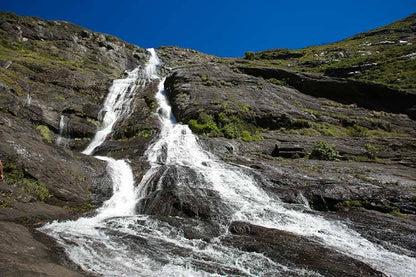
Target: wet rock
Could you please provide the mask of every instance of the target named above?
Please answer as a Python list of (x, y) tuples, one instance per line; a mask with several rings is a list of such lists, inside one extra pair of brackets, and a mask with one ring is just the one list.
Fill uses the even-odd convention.
[(338, 220), (344, 220), (349, 227), (359, 232), (362, 236), (371, 241), (381, 245), (385, 248), (398, 253), (412, 257), (416, 256), (416, 215), (397, 216), (390, 214), (381, 213), (373, 210), (369, 210), (362, 208), (352, 208), (347, 211), (340, 211), (329, 216)]
[(141, 198), (136, 208), (136, 212), (141, 213), (166, 216), (178, 216), (188, 218), (195, 218), (215, 224), (222, 224), (228, 221), (227, 217), (229, 216), (227, 206), (221, 201), (221, 197), (216, 191), (196, 185), (202, 181), (196, 172), (190, 167), (166, 165), (158, 168), (157, 173), (152, 179), (148, 180), (141, 189)]
[(152, 218), (166, 222), (170, 225), (177, 229), (182, 231), (185, 238), (190, 239), (200, 239), (208, 242), (212, 239), (221, 235), (221, 233), (217, 226), (213, 224), (207, 222), (192, 218), (177, 217), (165, 216), (152, 216)]
[(229, 228), (230, 234), (221, 239), (223, 243), (232, 245), (246, 251), (262, 253), (273, 260), (285, 265), (290, 266), (294, 265), (298, 268), (304, 268), (328, 276), (384, 276), (384, 275), (358, 260), (351, 258), (307, 238), (288, 232), (275, 229), (271, 229), (242, 222), (232, 222)]
[(96, 120), (98, 120), (98, 116), (101, 109), (101, 108), (99, 105), (91, 103), (87, 103), (83, 105), (82, 109), (82, 113), (86, 116), (92, 118)]
[[(39, 233), (34, 234), (33, 231), (24, 226), (9, 222), (0, 221), (0, 257), (0, 270), (3, 276), (65, 276), (69, 277), (76, 276), (84, 276), (79, 269), (64, 258), (56, 258), (60, 256), (64, 257), (63, 250), (59, 248), (53, 240)], [(43, 243), (37, 241), (41, 236)], [(59, 265), (65, 263), (67, 266)]]

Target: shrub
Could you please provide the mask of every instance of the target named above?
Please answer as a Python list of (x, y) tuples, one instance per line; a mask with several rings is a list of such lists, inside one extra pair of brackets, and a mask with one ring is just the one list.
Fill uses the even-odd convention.
[(52, 143), (52, 140), (50, 135), (50, 131), (48, 127), (44, 125), (40, 125), (36, 127), (36, 131), (42, 136), (43, 141), (50, 143)]
[(324, 141), (320, 141), (316, 142), (309, 156), (310, 159), (326, 160), (333, 161), (331, 160), (336, 160), (339, 158), (339, 154), (335, 149), (335, 145), (331, 145)]
[(204, 112), (200, 112), (198, 120), (192, 119), (188, 122), (190, 129), (194, 132), (199, 134), (203, 134), (209, 136), (222, 136), (222, 132), (219, 129), (217, 125), (214, 121), (212, 117)]
[(42, 183), (36, 180), (28, 179), (25, 178), (23, 181), (24, 185), (21, 190), (23, 190), (29, 194), (34, 195), (38, 200), (43, 202), (48, 198), (52, 196), (46, 186)]
[(208, 136), (225, 137), (231, 139), (240, 139), (248, 142), (263, 139), (259, 134), (260, 129), (253, 125), (244, 121), (236, 115), (230, 115), (226, 112), (222, 112), (218, 114), (217, 118), (207, 114), (204, 112), (200, 112), (198, 119), (192, 119), (188, 122), (189, 126), (193, 132), (204, 135)]
[(365, 144), (364, 146), (367, 152), (368, 157), (372, 159), (375, 159), (377, 154), (378, 154), (378, 148), (373, 145), (369, 143)]
[(6, 182), (7, 184), (19, 187), (21, 190), (36, 197), (40, 201), (44, 202), (48, 198), (52, 196), (46, 186), (41, 182), (32, 178), (32, 177), (28, 176), (24, 173), (23, 169), (19, 167), (12, 161), (9, 160), (5, 163), (4, 170), (6, 177)]
[(208, 86), (213, 86), (215, 85), (214, 81), (210, 80), (208, 75), (204, 74), (200, 75), (201, 80), (203, 84), (203, 85)]
[(254, 60), (255, 58), (255, 53), (250, 51), (246, 51), (248, 52), (245, 52), (245, 59), (250, 60)]

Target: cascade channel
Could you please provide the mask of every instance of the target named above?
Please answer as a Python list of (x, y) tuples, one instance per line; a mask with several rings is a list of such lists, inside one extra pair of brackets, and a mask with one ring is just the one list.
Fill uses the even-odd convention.
[[(105, 202), (93, 217), (82, 217), (75, 221), (51, 222), (39, 229), (56, 239), (64, 248), (69, 258), (84, 270), (100, 276), (323, 276), (318, 273), (305, 268), (280, 264), (261, 253), (243, 251), (221, 241), (228, 233), (230, 222), (243, 222), (289, 232), (309, 239), (354, 259), (361, 261), (388, 276), (416, 276), (416, 259), (390, 251), (367, 240), (341, 222), (326, 219), (308, 211), (307, 200), (303, 207), (291, 208), (274, 196), (268, 195), (260, 186), (249, 168), (225, 163), (202, 148), (197, 139), (188, 126), (177, 123), (172, 113), (164, 92), (164, 79), (158, 73), (159, 60), (154, 49), (148, 49), (152, 56), (144, 69), (138, 68), (128, 73), (127, 78), (114, 81), (102, 109), (102, 126), (84, 153), (90, 155), (103, 143), (117, 121), (131, 113), (130, 103), (137, 87), (153, 81), (158, 83), (156, 98), (158, 106), (157, 116), (160, 122), (160, 133), (157, 139), (150, 145), (145, 154), (150, 166), (139, 184), (134, 184), (133, 173), (128, 161), (99, 156), (95, 157), (107, 162), (107, 169), (113, 183), (113, 196)], [(209, 218), (210, 226), (215, 226), (214, 236), (209, 239), (188, 236), (182, 227), (188, 224), (197, 230), (210, 229), (206, 223), (197, 220), (163, 216), (170, 209), (169, 204), (154, 207), (152, 202), (162, 188), (167, 186), (175, 190), (217, 196), (205, 198), (204, 204), (214, 215)], [(162, 216), (157, 216), (158, 210)]]

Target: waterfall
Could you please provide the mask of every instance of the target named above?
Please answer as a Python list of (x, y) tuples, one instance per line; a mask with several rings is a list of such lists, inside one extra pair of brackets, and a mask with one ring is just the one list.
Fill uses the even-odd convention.
[(102, 119), (102, 124), (100, 128), (96, 133), (93, 139), (86, 149), (82, 153), (87, 155), (91, 155), (97, 147), (101, 145), (112, 131), (114, 124), (120, 119), (129, 115), (130, 111), (130, 103), (134, 97), (134, 93), (136, 89), (139, 76), (140, 69), (138, 67), (132, 71), (127, 73), (127, 78), (123, 79), (115, 80), (109, 90), (109, 93), (105, 100), (104, 105), (99, 114)]
[(59, 135), (56, 141), (56, 144), (60, 145), (64, 143), (65, 137), (68, 131), (68, 123), (69, 119), (64, 115), (62, 115), (60, 116), (59, 131)]
[[(180, 227), (171, 225), (157, 217), (135, 213), (135, 207), (145, 198), (155, 176), (162, 176), (161, 171), (171, 167), (194, 172), (194, 185), (218, 193), (221, 201), (228, 208), (220, 212), (227, 215), (228, 221), (222, 222), (224, 233), (230, 221), (243, 221), (262, 226), (288, 231), (308, 238), (368, 264), (374, 268), (392, 276), (416, 276), (416, 259), (391, 252), (367, 240), (341, 222), (327, 220), (320, 216), (299, 210), (293, 210), (285, 207), (281, 200), (267, 194), (257, 183), (246, 168), (225, 163), (201, 147), (196, 136), (192, 133), (188, 126), (176, 123), (164, 93), (164, 79), (158, 76), (157, 71), (159, 61), (154, 50), (150, 48), (151, 58), (143, 70), (137, 69), (129, 73), (126, 79), (116, 80), (111, 88), (104, 104), (103, 113), (103, 125), (84, 153), (91, 154), (105, 139), (111, 132), (115, 122), (130, 112), (130, 101), (133, 96), (137, 79), (143, 78), (148, 82), (159, 82), (158, 90), (155, 96), (158, 104), (157, 116), (160, 122), (160, 133), (158, 138), (150, 145), (145, 154), (150, 164), (150, 168), (135, 189), (131, 169), (125, 160), (116, 160), (106, 157), (96, 157), (107, 162), (114, 189), (114, 195), (99, 208), (95, 217), (81, 218), (76, 221), (55, 222), (44, 225), (40, 230), (54, 237), (64, 248), (69, 257), (83, 269), (94, 274), (109, 276), (212, 276), (233, 275), (256, 276), (286, 276), (290, 275), (321, 276), (315, 272), (293, 266), (289, 267), (273, 261), (261, 253), (247, 252), (222, 244), (219, 237), (208, 241), (186, 238)], [(184, 179), (178, 179), (177, 186), (186, 186)]]

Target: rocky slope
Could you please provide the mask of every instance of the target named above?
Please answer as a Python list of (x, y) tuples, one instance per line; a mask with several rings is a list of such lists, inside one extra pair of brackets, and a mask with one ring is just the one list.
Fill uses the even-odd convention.
[[(302, 67), (291, 67), (281, 66), (281, 59), (292, 61), (299, 58), (298, 51), (288, 52), (288, 56), (263, 59), (260, 53), (256, 53), (253, 59), (221, 59), (208, 56), (202, 58), (200, 53), (188, 53), (195, 59), (204, 60), (204, 63), (181, 63), (173, 57), (169, 58), (169, 52), (163, 48), (159, 50), (166, 60), (176, 65), (166, 79), (165, 87), (177, 121), (189, 124), (192, 130), (197, 133), (207, 149), (229, 162), (245, 165), (253, 169), (259, 180), (265, 180), (263, 188), (295, 206), (308, 201), (314, 213), (343, 221), (368, 239), (391, 249), (414, 257), (416, 218), (415, 134), (416, 130), (415, 114), (416, 100), (412, 91), (414, 78), (407, 79), (400, 88), (389, 81), (387, 71), (376, 76), (384, 82), (369, 82), (365, 78), (324, 75), (317, 70), (307, 70)], [(406, 44), (398, 42), (377, 50), (383, 55), (393, 52), (413, 51), (413, 28), (416, 17), (412, 16), (382, 29), (380, 33), (406, 40)], [(389, 61), (399, 73), (412, 75), (415, 62), (410, 56), (395, 56)], [(376, 46), (375, 40), (387, 39), (375, 36), (379, 32), (368, 32), (347, 40), (370, 39)], [(193, 199), (186, 203), (187, 210), (198, 211), (198, 201)], [(338, 44), (321, 46), (329, 48), (345, 47), (349, 51), (356, 51), (343, 41)], [(246, 246), (264, 253), (268, 252), (260, 244)], [(268, 231), (258, 231), (265, 236)], [(238, 245), (246, 245), (238, 239)], [(392, 26), (403, 26), (396, 30)], [(350, 274), (361, 275), (357, 272)]]
[[(37, 18), (17, 16), (11, 13), (0, 12), (0, 142), (0, 152), (3, 157), (5, 179), (0, 182), (0, 212), (2, 244), (1, 272), (14, 276), (57, 275), (72, 276), (76, 273), (57, 265), (50, 249), (35, 240), (32, 225), (38, 226), (48, 220), (70, 218), (98, 207), (112, 192), (111, 183), (105, 171), (105, 163), (79, 153), (88, 143), (99, 125), (98, 112), (113, 80), (122, 77), (125, 71), (145, 64), (149, 54), (143, 49), (124, 42), (112, 36), (96, 33), (67, 22), (57, 21), (47, 21)], [(153, 91), (147, 87), (136, 92), (135, 106), (139, 112), (119, 124), (124, 126), (118, 129), (111, 140), (121, 140), (124, 144), (143, 144), (149, 140), (153, 129), (157, 128), (151, 121)], [(9, 245), (10, 230), (14, 230), (15, 236), (26, 238)], [(22, 249), (33, 246), (33, 251), (21, 256)], [(122, 155), (121, 147), (111, 149)], [(29, 230), (25, 227), (7, 222), (29, 225)], [(51, 272), (44, 264), (50, 264)], [(60, 127), (62, 119), (66, 124)], [(38, 260), (40, 264), (34, 263), (33, 259)]]
[[(177, 120), (190, 125), (205, 147), (222, 159), (237, 164), (245, 165), (269, 193), (277, 195), (291, 206), (309, 203), (312, 213), (344, 222), (367, 238), (395, 251), (415, 257), (416, 225), (416, 138), (414, 78), (402, 83), (390, 83), (384, 64), (372, 80), (382, 84), (362, 82), (372, 79), (356, 74), (346, 79), (331, 69), (339, 61), (349, 63), (355, 58), (362, 62), (355, 44), (381, 52), (361, 56), (366, 58), (397, 51), (399, 57), (412, 50), (414, 15), (394, 25), (362, 34), (337, 44), (284, 52), (278, 51), (250, 54), (244, 59), (222, 59), (192, 50), (173, 47), (159, 47), (158, 53), (164, 64), (162, 70), (167, 77), (165, 88)], [(66, 260), (56, 245), (33, 229), (48, 220), (69, 218), (90, 212), (112, 193), (104, 163), (79, 153), (89, 141), (100, 124), (98, 113), (112, 80), (123, 76), (124, 71), (144, 64), (148, 58), (146, 51), (108, 35), (93, 32), (67, 22), (42, 20), (38, 18), (20, 17), (10, 13), (0, 13), (0, 93), (0, 153), (4, 156), (5, 180), (0, 183), (0, 257), (0, 270), (10, 276), (56, 275), (71, 276), (86, 274)], [(368, 266), (293, 234), (234, 221), (222, 243), (240, 247), (245, 250), (264, 253), (273, 260), (290, 264), (298, 264), (332, 276), (341, 274), (381, 276)], [(150, 191), (138, 210), (161, 218), (172, 226), (180, 226), (187, 236), (207, 240), (219, 234), (211, 225), (211, 219), (221, 217), (215, 209), (220, 203), (215, 192), (192, 188), (183, 192), (174, 187), (176, 172), (171, 168), (170, 177), (158, 191)], [(132, 106), (133, 113), (116, 124), (114, 132), (99, 149), (98, 153), (131, 160), (137, 183), (147, 166), (142, 157), (147, 145), (158, 134), (158, 127), (152, 115), (155, 110), (154, 83), (137, 90)], [(390, 63), (405, 76), (413, 74), (415, 60), (409, 56)], [(317, 251), (333, 262), (324, 263), (319, 259), (305, 260), (296, 253), (313, 253)], [(335, 50), (350, 53), (315, 66), (311, 61), (329, 59)], [(391, 38), (405, 42), (375, 44), (378, 40)], [(204, 232), (193, 227), (198, 220), (208, 225)], [(355, 271), (338, 261), (355, 264)], [(324, 56), (309, 55), (324, 50)], [(360, 45), (371, 38), (370, 45)], [(297, 66), (286, 67), (289, 61)], [(60, 127), (62, 117), (66, 125)]]
[(416, 13), (403, 19), (388, 25), (353, 36), (339, 42), (308, 47), (295, 50), (290, 50), (282, 48), (263, 51), (257, 53), (247, 52), (244, 60), (238, 60), (239, 63), (290, 69), (305, 72), (317, 73), (333, 77), (340, 77), (382, 84), (392, 88), (416, 93), (414, 78), (415, 74), (416, 36)]

